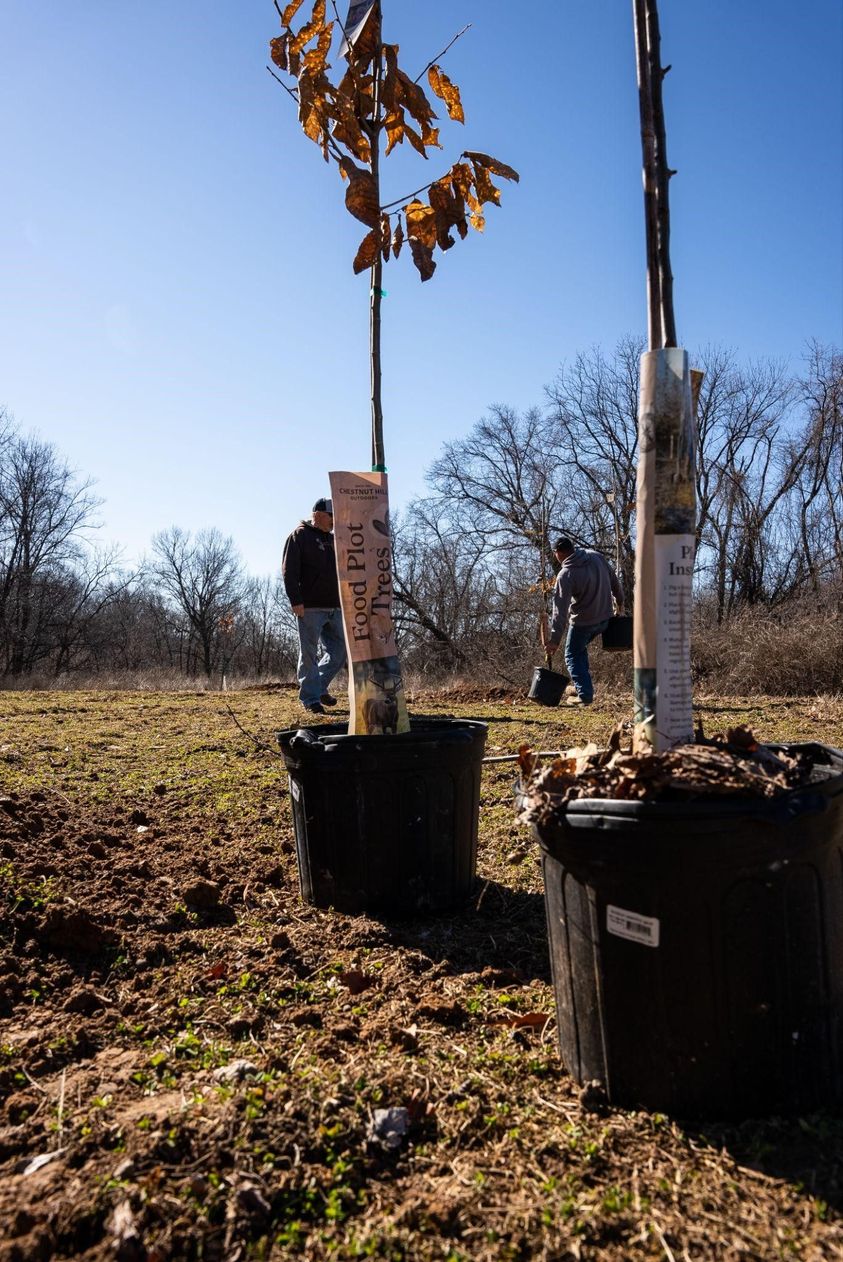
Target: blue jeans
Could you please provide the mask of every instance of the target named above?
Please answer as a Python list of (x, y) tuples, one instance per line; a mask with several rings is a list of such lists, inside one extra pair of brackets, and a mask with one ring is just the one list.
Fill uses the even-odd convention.
[[(346, 652), (341, 613), (340, 609), (306, 609), (303, 615), (297, 618), (299, 641), (298, 679), (300, 684), (300, 700), (305, 707), (319, 702), (332, 680), (345, 664)], [(319, 656), (320, 641), (322, 652)]]
[(589, 668), (588, 645), (608, 627), (608, 619), (599, 623), (589, 625), (571, 624), (568, 630), (565, 647), (565, 662), (579, 698), (584, 702), (592, 702), (594, 690)]

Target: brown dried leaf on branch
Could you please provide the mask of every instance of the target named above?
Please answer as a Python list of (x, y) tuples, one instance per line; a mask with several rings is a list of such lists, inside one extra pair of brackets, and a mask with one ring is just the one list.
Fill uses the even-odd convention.
[(436, 243), (436, 215), (432, 207), (415, 199), (405, 207), (405, 214), (408, 240), (416, 239), (432, 250)]
[(348, 179), (349, 185), (345, 197), (346, 206), (351, 214), (369, 227), (376, 227), (380, 222), (381, 213), (378, 201), (376, 182), (371, 172), (361, 169), (349, 158), (343, 158), (339, 164), (342, 172)]
[(386, 262), (389, 260), (391, 244), (391, 224), (389, 215), (382, 212), (380, 225), (381, 235), (380, 249), (382, 254), (383, 261)]
[(326, 161), (328, 160), (329, 129), (331, 118), (329, 100), (331, 85), (324, 73), (303, 68), (299, 76), (299, 121), (306, 135), (321, 147)]
[(592, 744), (566, 751), (565, 755), (545, 765), (523, 746), (519, 760), (525, 789), (522, 801), (521, 822), (544, 823), (571, 801), (580, 798), (623, 800), (675, 800), (723, 796), (772, 797), (803, 784), (810, 769), (804, 758), (760, 743), (748, 728), (733, 729), (708, 739), (699, 734), (696, 741), (659, 753), (622, 746), (622, 730), (617, 728), (605, 749)]
[(323, 73), (330, 68), (327, 59), (331, 44), (334, 24), (330, 22), (319, 31), (317, 47), (305, 54), (304, 63), (306, 69), (312, 73)]
[[(406, 139), (423, 157), (427, 158), (426, 147), (441, 147), (438, 137), (438, 129), (431, 125), (436, 115), (424, 91), (403, 72), (398, 65), (398, 46), (384, 44), (383, 51), (385, 67), (381, 94), (381, 98), (385, 113), (384, 124), (387, 135), (386, 155)], [(419, 130), (413, 127), (407, 118), (407, 112), (418, 126)]]
[(281, 17), (281, 22), (285, 27), (289, 27), (293, 18), (303, 2), (303, 0), (291, 0), (284, 10)]
[(477, 199), (481, 206), (487, 203), (500, 205), (500, 190), (492, 181), (487, 167), (474, 163), (474, 183)]
[(289, 52), (291, 56), (302, 53), (304, 49), (311, 40), (321, 35), (325, 28), (326, 0), (315, 0), (311, 18), (289, 42)]
[(397, 81), (396, 86), (396, 100), (402, 102), (419, 125), (424, 126), (437, 117), (433, 108), (423, 89), (417, 84), (403, 71), (396, 65), (395, 72)]
[(465, 151), (463, 156), (468, 158), (477, 167), (485, 168), (502, 177), (515, 182), (520, 182), (519, 174), (514, 169), (494, 158), (483, 153), (472, 151)]
[(371, 230), (364, 238), (359, 247), (353, 263), (353, 269), (356, 275), (368, 269), (374, 264), (381, 246), (381, 236), (379, 227)]
[(359, 105), (363, 90), (368, 85), (349, 69), (333, 93), (333, 129), (332, 134), (335, 141), (349, 149), (360, 160), (368, 164), (371, 159), (371, 149), (368, 138), (363, 131), (360, 120), (361, 112)]
[(423, 281), (430, 279), (435, 272), (436, 264), (432, 256), (433, 250), (417, 238), (410, 238), (409, 243), (414, 263)]
[(287, 71), (289, 66), (287, 48), (287, 35), (273, 38), (270, 42), (270, 56), (273, 63), (283, 71)]
[(464, 124), (465, 118), (461, 102), (459, 89), (441, 69), (439, 65), (433, 64), (428, 71), (428, 80), (435, 95), (445, 103), (450, 119)]

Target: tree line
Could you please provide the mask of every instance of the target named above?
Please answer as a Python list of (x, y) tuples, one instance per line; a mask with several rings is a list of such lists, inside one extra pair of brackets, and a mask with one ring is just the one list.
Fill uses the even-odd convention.
[[(609, 354), (598, 347), (575, 356), (546, 389), (543, 404), (522, 413), (500, 403), (443, 449), (426, 474), (427, 492), (395, 517), (395, 616), (405, 669), (425, 675), (519, 673), (513, 665), (533, 650), (539, 609), (555, 567), (551, 543), (559, 533), (602, 551), (619, 569), (626, 591), (632, 594), (634, 569), (639, 341), (627, 337)], [(212, 527), (192, 534), (175, 525), (153, 537), (149, 558), (128, 572), (115, 549), (98, 544), (97, 501), (90, 481), (78, 478), (52, 444), (24, 432), (0, 411), (0, 674), (8, 681), (32, 676), (165, 670), (187, 678), (290, 677), (296, 666), (295, 624), (278, 576), (250, 576), (233, 541)], [(723, 627), (749, 610), (786, 619), (798, 606), (836, 618), (843, 606), (843, 354), (814, 343), (798, 377), (768, 359), (741, 364), (731, 351), (707, 347), (694, 360), (705, 373), (699, 404), (698, 508), (696, 579), (697, 616), (702, 624)]]

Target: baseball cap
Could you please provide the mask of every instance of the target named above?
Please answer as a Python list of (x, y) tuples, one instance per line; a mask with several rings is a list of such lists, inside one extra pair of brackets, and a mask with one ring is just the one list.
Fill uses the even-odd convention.
[(333, 516), (332, 500), (329, 498), (320, 498), (314, 503), (312, 511), (315, 512), (323, 512)]

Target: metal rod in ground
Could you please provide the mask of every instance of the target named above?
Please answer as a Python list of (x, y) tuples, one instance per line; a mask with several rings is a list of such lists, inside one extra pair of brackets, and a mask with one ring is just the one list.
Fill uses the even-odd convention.
[[(507, 755), (486, 757), (482, 759), (482, 763), (497, 763), (512, 762), (516, 761), (520, 758), (520, 754)], [(533, 757), (559, 757), (563, 756), (563, 751), (557, 750), (534, 751), (530, 750), (529, 755)]]

